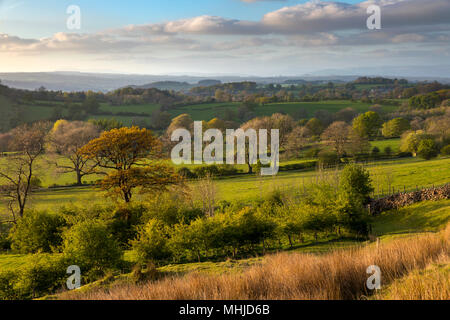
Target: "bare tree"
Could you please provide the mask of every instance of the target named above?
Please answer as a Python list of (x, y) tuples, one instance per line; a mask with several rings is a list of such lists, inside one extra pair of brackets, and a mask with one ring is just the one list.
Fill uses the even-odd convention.
[(204, 179), (199, 180), (194, 190), (195, 197), (201, 200), (204, 214), (211, 217), (215, 215), (215, 207), (217, 195), (216, 188), (215, 184), (211, 175), (207, 175)]
[(286, 141), (284, 146), (285, 150), (285, 154), (286, 158), (298, 157), (302, 149), (303, 148), (308, 145), (311, 141), (312, 134), (308, 128), (304, 127), (296, 126), (287, 136)]
[[(70, 173), (74, 172), (76, 175), (77, 185), (82, 185), (82, 179), (83, 177), (94, 173), (95, 166), (91, 161), (80, 154), (79, 150), (90, 141), (98, 137), (101, 131), (94, 125), (90, 123), (78, 121), (70, 122), (63, 120), (61, 120), (56, 122), (52, 130), (48, 135), (49, 149), (56, 156), (53, 161), (60, 173)], [(61, 155), (65, 159), (69, 160), (69, 162), (63, 160), (57, 155)]]
[(349, 125), (342, 121), (338, 121), (331, 124), (323, 133), (321, 137), (324, 143), (334, 148), (334, 149), (339, 156), (343, 155), (345, 151), (345, 148), (349, 141), (349, 135), (351, 128)]
[(13, 151), (13, 154), (9, 156), (5, 164), (0, 167), (0, 178), (4, 183), (0, 188), (0, 192), (8, 201), (8, 206), (12, 214), (14, 223), (17, 217), (23, 217), (24, 211), (31, 192), (36, 183), (35, 169), (37, 160), (44, 152), (45, 138), (51, 125), (46, 122), (39, 122), (29, 125), (23, 125), (11, 131), (12, 138), (10, 142), (9, 150)]

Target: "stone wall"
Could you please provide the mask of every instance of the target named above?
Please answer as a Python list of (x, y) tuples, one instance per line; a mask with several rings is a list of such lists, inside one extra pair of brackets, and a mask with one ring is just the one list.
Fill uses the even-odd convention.
[(450, 199), (450, 184), (440, 187), (431, 188), (413, 192), (405, 193), (400, 193), (396, 194), (380, 199), (372, 199), (370, 203), (370, 211), (372, 215), (376, 215), (389, 210), (396, 209), (410, 205), (418, 202), (431, 200), (435, 201), (440, 200)]

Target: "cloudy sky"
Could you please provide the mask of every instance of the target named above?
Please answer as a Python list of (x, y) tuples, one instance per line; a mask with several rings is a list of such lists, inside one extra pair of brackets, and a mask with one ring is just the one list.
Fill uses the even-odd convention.
[[(231, 74), (272, 76), (277, 75), (301, 75), (324, 70), (337, 70), (363, 68), (381, 69), (418, 67), (422, 70), (448, 67), (450, 63), (450, 0), (380, 0), (356, 1), (246, 0), (98, 0), (94, 1), (82, 0), (0, 0), (0, 72), (51, 71), (55, 70), (152, 74)], [(374, 4), (381, 7), (382, 30), (369, 30), (366, 25), (367, 7)], [(68, 30), (67, 21), (70, 17), (66, 9), (73, 4), (81, 9), (81, 29)]]

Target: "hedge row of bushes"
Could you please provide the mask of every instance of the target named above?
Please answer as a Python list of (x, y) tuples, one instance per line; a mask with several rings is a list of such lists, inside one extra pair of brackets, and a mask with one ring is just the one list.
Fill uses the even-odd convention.
[(240, 173), (240, 170), (234, 166), (226, 164), (221, 165), (210, 165), (194, 167), (195, 168), (191, 169), (184, 167), (178, 169), (178, 174), (188, 179), (195, 179), (200, 178), (198, 179), (204, 178), (208, 176), (215, 177), (231, 176)]

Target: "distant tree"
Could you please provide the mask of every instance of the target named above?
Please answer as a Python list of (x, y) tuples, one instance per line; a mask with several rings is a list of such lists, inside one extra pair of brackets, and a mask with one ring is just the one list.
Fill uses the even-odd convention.
[(158, 110), (152, 113), (151, 121), (152, 127), (152, 128), (160, 130), (167, 129), (169, 126), (171, 122), (171, 116), (169, 112), (163, 111)]
[(120, 198), (126, 202), (130, 202), (132, 198), (134, 189), (139, 189), (141, 193), (161, 192), (165, 190), (168, 186), (180, 183), (179, 177), (175, 172), (174, 168), (162, 162), (157, 162), (162, 156), (162, 147), (160, 141), (152, 135), (151, 131), (136, 127), (115, 129), (102, 133), (100, 137), (91, 141), (78, 151), (87, 159), (91, 160), (100, 168), (108, 169), (109, 171), (104, 179), (100, 183), (101, 188), (109, 192), (110, 196)]
[(314, 136), (320, 136), (320, 135), (324, 130), (325, 129), (323, 124), (320, 120), (316, 118), (313, 118), (309, 120), (306, 125), (306, 128), (309, 129)]
[(192, 131), (194, 122), (189, 114), (182, 114), (172, 119), (172, 120), (167, 130), (167, 135), (170, 137), (173, 131), (177, 129), (183, 128)]
[(330, 145), (334, 149), (338, 156), (342, 156), (345, 152), (345, 149), (349, 141), (349, 135), (351, 128), (349, 125), (342, 121), (338, 121), (333, 123), (323, 132), (321, 137), (325, 144)]
[(98, 127), (97, 127), (90, 123), (77, 121), (73, 122), (69, 122), (65, 120), (58, 120), (54, 125), (48, 136), (49, 146), (49, 151), (57, 155), (62, 156), (69, 161), (63, 161), (57, 157), (54, 161), (57, 168), (63, 173), (70, 173), (74, 172), (76, 175), (77, 185), (82, 185), (82, 177), (95, 173), (95, 167), (90, 160), (86, 158), (79, 152), (82, 147), (92, 140), (98, 137), (100, 133)]
[(12, 138), (13, 138), (10, 132), (6, 133), (0, 133), (0, 152), (5, 152), (9, 151), (9, 145)]
[(403, 152), (411, 152), (414, 157), (417, 156), (417, 155), (419, 148), (420, 141), (428, 138), (430, 136), (428, 136), (422, 131), (419, 131), (415, 132), (406, 132), (402, 137), (401, 141), (400, 150)]
[(333, 121), (334, 119), (334, 115), (328, 111), (326, 110), (319, 110), (314, 113), (314, 117), (320, 120), (325, 127), (329, 126)]
[(389, 156), (390, 155), (392, 154), (392, 148), (390, 146), (386, 146), (384, 149), (384, 153)]
[(426, 160), (429, 160), (438, 156), (439, 152), (439, 149), (437, 143), (432, 139), (424, 139), (419, 142), (417, 153), (420, 157)]
[(354, 118), (358, 115), (358, 112), (352, 108), (348, 107), (339, 111), (335, 114), (335, 117), (336, 121), (344, 121), (348, 123), (351, 123)]
[(362, 137), (366, 137), (371, 138), (377, 136), (380, 129), (383, 123), (381, 118), (377, 112), (370, 111), (359, 116), (353, 120), (353, 127), (354, 131)]
[(354, 130), (350, 130), (349, 135), (349, 143), (347, 144), (346, 151), (349, 154), (355, 156), (362, 154), (366, 154), (370, 151), (371, 145), (367, 137), (361, 136)]
[(446, 142), (450, 142), (450, 115), (443, 115), (445, 116), (437, 117), (432, 117), (427, 119), (426, 122), (427, 133), (432, 135), (436, 137), (441, 144), (443, 144)]
[(389, 138), (396, 137), (400, 137), (404, 132), (409, 130), (410, 129), (410, 125), (409, 121), (403, 118), (397, 118), (395, 119), (394, 119), (384, 123), (382, 129), (382, 133), (384, 137)]
[(286, 139), (286, 142), (284, 146), (285, 151), (288, 158), (293, 157), (298, 157), (302, 149), (310, 142), (312, 134), (309, 130), (305, 127), (296, 126), (288, 135)]
[(50, 128), (50, 124), (46, 122), (39, 122), (29, 125), (23, 125), (11, 131), (12, 138), (9, 145), (9, 150), (15, 152), (8, 157), (8, 161), (0, 167), (0, 177), (4, 183), (0, 188), (0, 193), (7, 199), (9, 208), (12, 214), (13, 220), (15, 223), (17, 216), (22, 218), (31, 192), (36, 185), (35, 172), (37, 159), (44, 153), (45, 138)]
[(88, 114), (98, 114), (100, 109), (100, 105), (99, 103), (94, 96), (90, 95), (82, 104), (82, 109)]
[(108, 131), (114, 129), (116, 129), (124, 127), (124, 125), (122, 122), (115, 119), (97, 119), (99, 120), (93, 119), (89, 119), (88, 122), (100, 128), (100, 130), (104, 131)]

